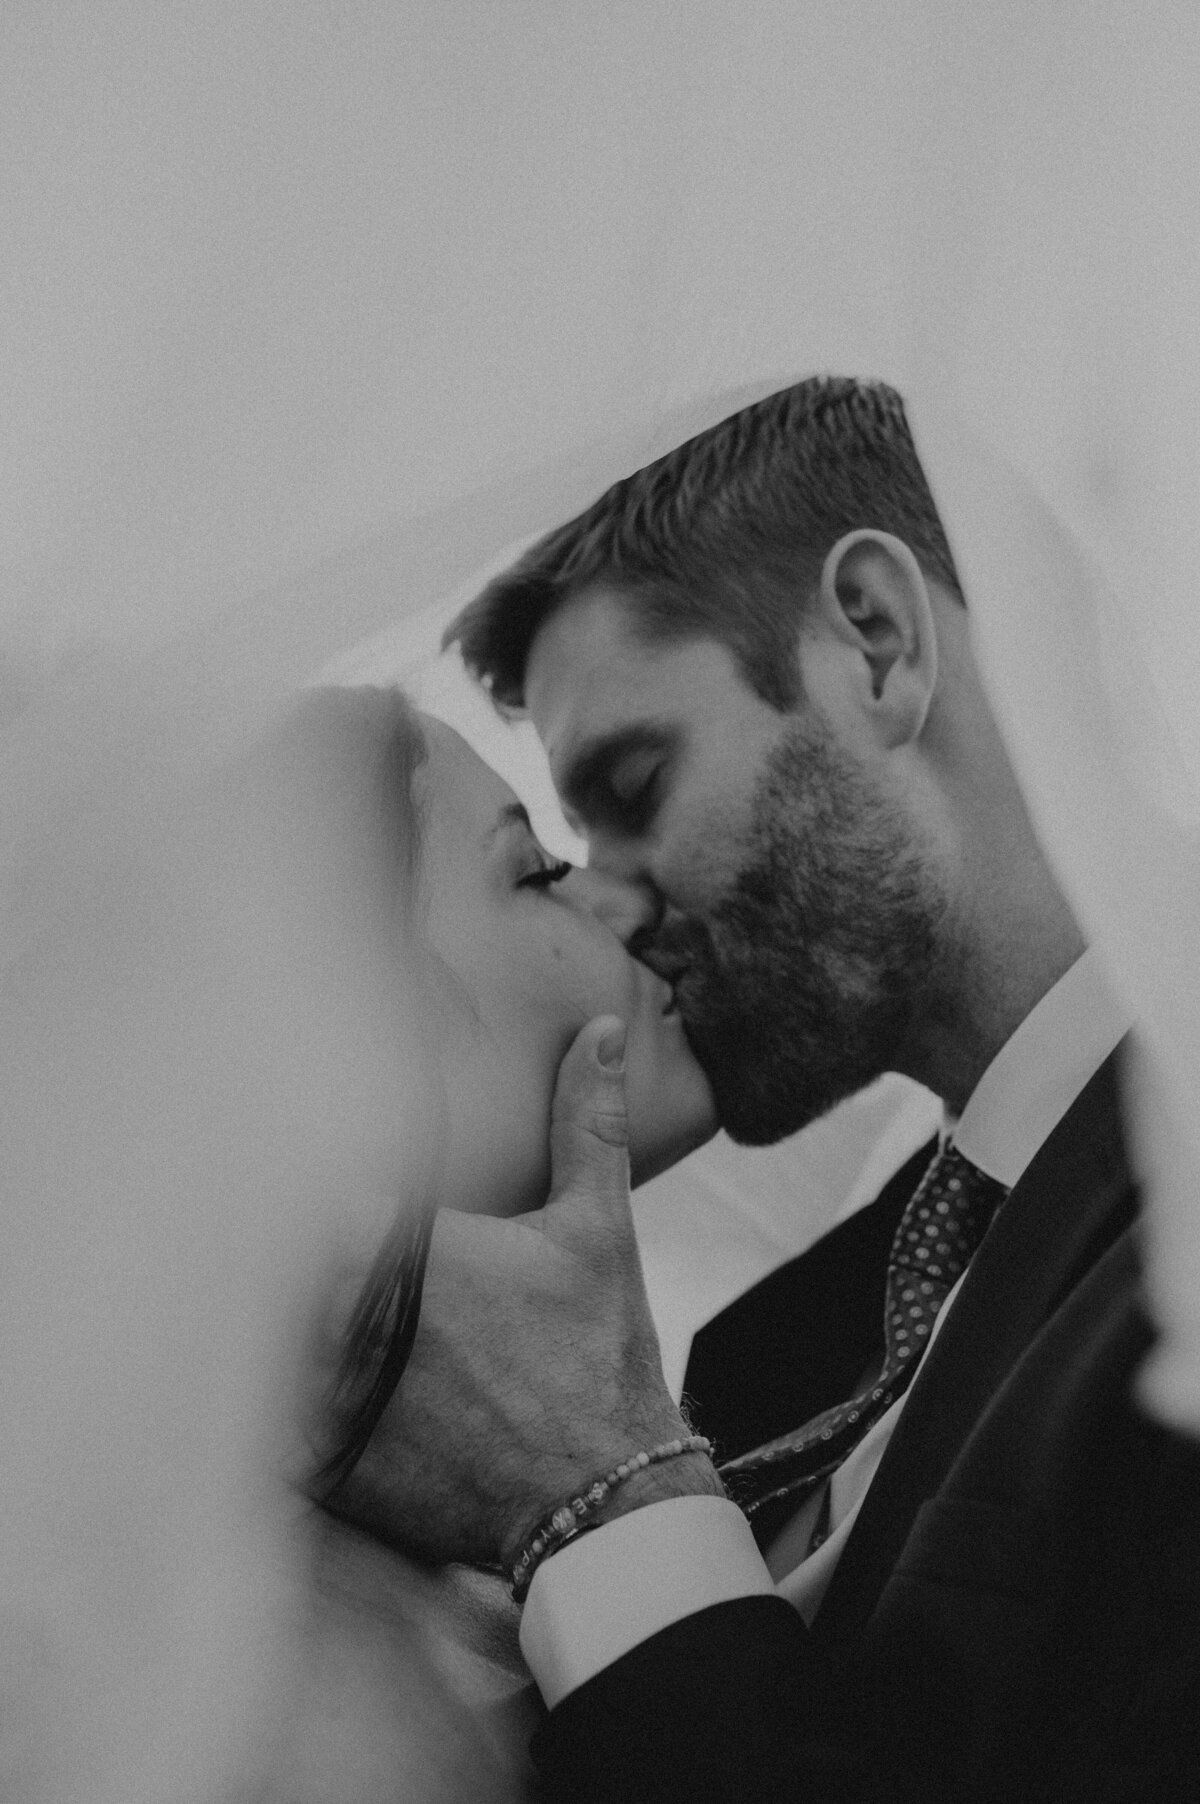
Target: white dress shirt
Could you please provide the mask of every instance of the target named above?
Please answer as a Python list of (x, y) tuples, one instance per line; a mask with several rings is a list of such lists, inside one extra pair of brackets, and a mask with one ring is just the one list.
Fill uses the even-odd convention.
[[(530, 1590), (520, 1631), (521, 1650), (549, 1707), (635, 1646), (678, 1619), (719, 1602), (775, 1590), (811, 1621), (823, 1596), (911, 1387), (872, 1426), (829, 1482), (829, 1535), (813, 1553), (807, 1552), (824, 1493), (806, 1500), (763, 1559), (741, 1509), (726, 1499), (704, 1496), (671, 1499), (628, 1513), (575, 1542), (537, 1568)], [(1124, 1034), (1129, 1022), (1094, 953), (1087, 952), (1068, 970), (1024, 1020), (986, 1069), (957, 1122), (947, 1122), (947, 1133), (962, 1153), (990, 1176), (1013, 1188), (1055, 1126)], [(932, 1344), (957, 1295), (957, 1284), (947, 1298), (928, 1344)]]

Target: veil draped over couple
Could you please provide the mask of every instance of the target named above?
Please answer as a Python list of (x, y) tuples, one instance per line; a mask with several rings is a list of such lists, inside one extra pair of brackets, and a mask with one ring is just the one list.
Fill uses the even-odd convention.
[[(1190, 1797), (1196, 1781), (1195, 1442), (1144, 1416), (1134, 1388), (1153, 1342), (1128, 1125), (1129, 1019), (1043, 849), (977, 667), (965, 583), (895, 389), (850, 378), (810, 378), (750, 404), (614, 486), (491, 580), (447, 633), (498, 709), (531, 718), (588, 865), (563, 863), (540, 842), (524, 804), (457, 734), (394, 688), (316, 688), (197, 791), (162, 832), (99, 871), (85, 924), (39, 968), (36, 930), (9, 978), (16, 1001), (85, 991), (83, 1049), (45, 1048), (66, 1089), (126, 1034), (153, 1067), (186, 1051), (196, 1082), (151, 1126), (199, 1168), (196, 1282), (214, 1281), (201, 1249), (220, 1237), (232, 1284), (292, 1272), (256, 1329), (260, 1457), (290, 1479), (289, 1546), (308, 1574), (279, 1736), (261, 1742), (255, 1796), (322, 1798)], [(745, 1146), (783, 1140), (886, 1071), (904, 1072), (943, 1099), (946, 1127), (869, 1204), (734, 1303), (696, 1337), (681, 1410), (665, 1385), (633, 1236), (628, 1193), (724, 1129)], [(262, 1141), (251, 1181), (275, 1188), (255, 1244), (211, 1187), (242, 1130)], [(179, 920), (222, 951), (225, 991), (178, 970)], [(258, 1121), (254, 1097), (269, 1065), (278, 1120)], [(170, 1429), (202, 1446), (203, 1412)], [(263, 1483), (239, 1474), (250, 1519)]]
[[(84, 650), (50, 693), (5, 687), (4, 1087), (9, 1113), (0, 1425), (7, 1454), (0, 1680), (0, 1791), (30, 1804), (248, 1798), (303, 1804), (532, 1799), (1195, 1799), (1197, 1794), (1200, 1172), (1194, 578), (1194, 22), (1006, 6), (983, 13), (932, 2), (892, 10), (905, 58), (878, 55), (879, 20), (781, 6), (760, 39), (712, 15), (685, 45), (667, 8), (648, 52), (599, 21), (605, 67), (554, 40), (574, 100), (524, 109), (511, 218), (469, 161), (444, 288), (420, 286), (384, 346), (453, 298), (494, 312), (494, 245), (519, 269), (502, 409), (520, 417), (498, 483), (431, 514), (454, 406), (497, 351), (473, 313), (445, 317), (399, 460), (374, 408), (329, 415), (356, 453), (329, 488), (384, 485), (330, 533), (418, 495), (377, 565), (353, 552), (131, 669)], [(724, 1129), (748, 1145), (786, 1137), (886, 1069), (915, 1077), (941, 1100), (941, 1128), (868, 1201), (700, 1329), (679, 1395), (665, 1384), (629, 1219), (628, 1191)], [(393, 687), (300, 689), (339, 652), (535, 527), (539, 536), (458, 610), (448, 638), (499, 712), (532, 721), (587, 865), (555, 857), (515, 795), (449, 726)], [(493, 38), (472, 31), (472, 101), (499, 171), (507, 144), (487, 104), (537, 61), (510, 8)], [(682, 416), (669, 403), (757, 369), (802, 370), (832, 341), (835, 369), (903, 368), (904, 393), (846, 377), (760, 385)], [(275, 232), (294, 192), (265, 183), (273, 314), (285, 286), (337, 337), (339, 302), (310, 298), (311, 244), (275, 259)], [(365, 319), (370, 271), (346, 284), (342, 213), (387, 184), (334, 169), (325, 262)], [(558, 115), (589, 119), (566, 219), (529, 178), (531, 136), (562, 187)], [(329, 87), (359, 95), (395, 65), (331, 23)], [(431, 58), (409, 111), (432, 146), (463, 66)], [(186, 455), (161, 489), (134, 460), (146, 534), (194, 485)], [(163, 388), (196, 400), (197, 315), (182, 314)], [(347, 239), (393, 246), (439, 210), (355, 217)], [(118, 139), (116, 194), (144, 163), (179, 216), (176, 167)], [(218, 536), (201, 482), (171, 575)], [(945, 397), (1053, 501), (1058, 517), (939, 407)], [(542, 230), (565, 294), (529, 279), (526, 249)], [(263, 514), (262, 451), (250, 424), (246, 515)], [(169, 26), (122, 58), (141, 88)], [(802, 170), (767, 209), (758, 211), (763, 170)], [(171, 150), (192, 167), (197, 141), (166, 107)], [(441, 266), (436, 238), (405, 257), (427, 283)], [(489, 444), (487, 420), (462, 406), (461, 438)], [(605, 309), (618, 324), (568, 376)], [(631, 151), (601, 231), (619, 136)], [(465, 382), (454, 358), (473, 331), (483, 348)], [(693, 186), (670, 236), (660, 197)], [(233, 435), (208, 419), (223, 483)], [(511, 406), (539, 380), (548, 418)], [(271, 18), (268, 82), (286, 85)]]

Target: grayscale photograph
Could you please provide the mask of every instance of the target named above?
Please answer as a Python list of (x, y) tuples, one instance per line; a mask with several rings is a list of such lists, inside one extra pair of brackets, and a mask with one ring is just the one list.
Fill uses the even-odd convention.
[(1198, 1804), (1200, 1784), (1200, 603), (1200, 7), (1172, 0), (9, 0), (0, 10), (0, 932), (0, 1804)]

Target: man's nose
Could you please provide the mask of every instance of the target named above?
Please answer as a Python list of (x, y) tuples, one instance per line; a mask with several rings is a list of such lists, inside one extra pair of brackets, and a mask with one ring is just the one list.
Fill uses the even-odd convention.
[(653, 928), (661, 912), (661, 905), (651, 885), (585, 866), (574, 873), (571, 882), (577, 899), (627, 945), (638, 936), (643, 936)]

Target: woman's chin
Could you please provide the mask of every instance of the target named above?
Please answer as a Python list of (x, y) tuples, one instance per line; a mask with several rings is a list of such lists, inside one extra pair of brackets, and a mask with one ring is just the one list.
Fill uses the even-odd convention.
[(677, 1132), (668, 1136), (658, 1135), (643, 1139), (635, 1129), (631, 1134), (630, 1156), (631, 1184), (634, 1189), (663, 1173), (706, 1144), (715, 1136), (719, 1125), (714, 1111), (703, 1117), (680, 1126)]

